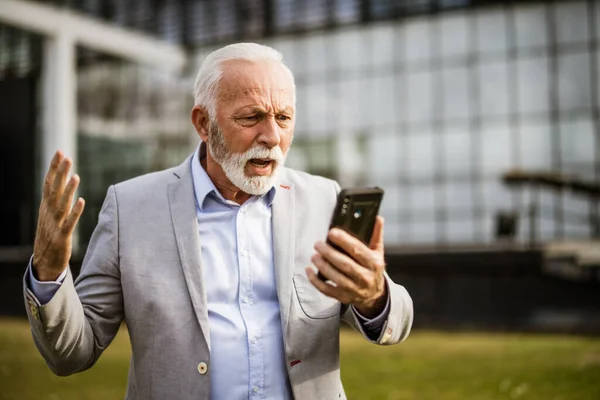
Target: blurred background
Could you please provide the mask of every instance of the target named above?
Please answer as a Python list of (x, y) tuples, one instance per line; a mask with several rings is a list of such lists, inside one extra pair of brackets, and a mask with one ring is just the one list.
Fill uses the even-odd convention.
[[(595, 1), (393, 0), (85, 0), (30, 1), (0, 0), (0, 315), (13, 317), (0, 319), (0, 348), (9, 349), (20, 339), (32, 358), (0, 355), (0, 398), (44, 398), (37, 392), (2, 391), (2, 380), (18, 384), (32, 364), (39, 363), (21, 318), (24, 314), (21, 277), (31, 253), (43, 177), (52, 154), (58, 147), (74, 158), (87, 208), (79, 225), (73, 268), (78, 269), (108, 186), (140, 174), (180, 164), (199, 141), (189, 121), (193, 82), (200, 63), (209, 52), (228, 43), (249, 40), (278, 48), (297, 79), (297, 129), (287, 166), (337, 179), (342, 186), (378, 185), (386, 191), (381, 213), (385, 217), (388, 271), (396, 281), (406, 286), (415, 301), (414, 361), (409, 342), (393, 357), (376, 349), (377, 357), (389, 357), (389, 365), (380, 360), (371, 367), (398, 371), (399, 383), (381, 384), (381, 394), (350, 392), (352, 398), (600, 398), (600, 341), (593, 339), (600, 331), (600, 4)], [(341, 352), (346, 385), (378, 380), (344, 366), (364, 362), (365, 352), (348, 335)], [(505, 372), (517, 364), (535, 375), (546, 392)], [(482, 358), (461, 376), (454, 376), (456, 363), (475, 353)], [(498, 374), (480, 382), (472, 377), (496, 361)], [(93, 385), (90, 380), (70, 397), (59, 390), (55, 398), (95, 398), (81, 395)], [(545, 360), (541, 355), (555, 352), (564, 349), (565, 371), (555, 365), (557, 356)], [(454, 382), (438, 392), (426, 392), (436, 382)], [(119, 354), (126, 372), (128, 351), (126, 343)], [(537, 342), (537, 352), (518, 345)], [(400, 377), (407, 373), (414, 387)], [(526, 364), (537, 359), (538, 367)]]

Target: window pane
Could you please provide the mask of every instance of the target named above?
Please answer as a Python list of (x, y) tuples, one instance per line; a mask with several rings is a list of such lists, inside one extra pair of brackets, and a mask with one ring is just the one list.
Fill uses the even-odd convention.
[(447, 69), (442, 71), (442, 76), (444, 96), (444, 105), (443, 103), (444, 118), (447, 119), (468, 118), (470, 114), (469, 109), (470, 101), (469, 96), (470, 88), (469, 75), (466, 68), (458, 68), (456, 69)]
[(326, 132), (329, 127), (328, 121), (330, 120), (330, 115), (328, 111), (328, 107), (332, 107), (334, 103), (329, 98), (330, 89), (328, 90), (327, 86), (321, 83), (307, 85), (306, 90), (306, 95), (307, 101), (304, 103), (306, 106), (304, 111), (307, 113), (308, 131), (312, 134), (321, 135)]
[(296, 66), (298, 61), (298, 46), (296, 45), (297, 41), (292, 40), (288, 39), (279, 39), (266, 44), (273, 47), (277, 50), (281, 52), (283, 56), (283, 61), (293, 73), (295, 75), (298, 71)]
[(474, 228), (473, 221), (469, 219), (460, 219), (456, 220), (450, 220), (446, 222), (446, 235), (448, 243), (472, 243), (474, 240)]
[(427, 220), (431, 222), (434, 218), (435, 212), (435, 194), (436, 186), (429, 184), (418, 184), (414, 185), (411, 185), (409, 189), (409, 203), (410, 211), (415, 221), (423, 221)]
[(506, 115), (508, 112), (508, 64), (504, 61), (499, 63), (485, 64), (480, 64), (479, 75), (480, 98), (481, 106), (481, 114), (487, 116)]
[(558, 64), (559, 74), (559, 99), (561, 111), (567, 111), (585, 108), (589, 108), (591, 104), (590, 100), (591, 96), (590, 89), (591, 85), (590, 78), (590, 58), (589, 53), (585, 53), (560, 55)]
[(406, 136), (407, 146), (408, 171), (411, 179), (430, 178), (433, 174), (434, 157), (433, 148), (433, 140), (434, 136), (428, 132), (412, 132)]
[(593, 165), (595, 160), (595, 143), (593, 125), (591, 120), (587, 119), (582, 119), (570, 122), (563, 122), (561, 125), (561, 153), (562, 159), (566, 172), (585, 173), (593, 169)]
[(432, 120), (432, 81), (430, 71), (425, 71), (423, 72), (411, 73), (406, 75), (406, 82), (408, 91), (407, 108), (407, 120), (410, 122), (420, 122)]
[(513, 166), (512, 159), (511, 136), (509, 128), (505, 125), (483, 127), (481, 140), (482, 146), (482, 152), (481, 159), (483, 170), (486, 174), (491, 174), (497, 176), (499, 180), (501, 175), (509, 170)]
[(524, 5), (515, 7), (514, 13), (517, 43), (517, 47), (521, 48), (540, 47), (548, 46), (548, 33), (546, 21), (546, 6), (542, 4)]
[(557, 39), (559, 43), (574, 43), (587, 41), (588, 37), (588, 24), (587, 7), (585, 1), (570, 1), (568, 2), (561, 2), (554, 5), (554, 13), (555, 17), (554, 21), (557, 31)]
[(214, 3), (214, 10), (216, 22), (215, 25), (216, 37), (221, 40), (232, 38), (236, 32), (237, 26), (235, 5), (233, 0), (224, 0)]
[(468, 50), (468, 33), (467, 18), (464, 12), (457, 12), (450, 14), (442, 14), (438, 19), (440, 25), (441, 43), (441, 54), (443, 57), (463, 55), (467, 54)]
[(365, 150), (361, 145), (361, 140), (355, 135), (347, 134), (336, 137), (335, 149), (337, 156), (337, 165), (339, 173), (339, 184), (343, 187), (359, 186), (364, 179), (366, 174), (364, 167), (367, 163)]
[(499, 8), (494, 8), (490, 9), (482, 9), (477, 12), (477, 35), (478, 51), (483, 53), (488, 52), (492, 52), (505, 51), (507, 47), (507, 38), (506, 15), (503, 9)]
[(359, 0), (334, 0), (334, 8), (335, 20), (340, 23), (351, 22), (357, 21), (360, 16), (360, 7)]
[(399, 215), (398, 211), (401, 206), (402, 200), (400, 187), (396, 184), (391, 183), (386, 185), (382, 186), (385, 192), (383, 200), (380, 207), (380, 212), (382, 216), (386, 219), (386, 236), (387, 234), (387, 220), (392, 221), (397, 220)]
[(344, 29), (334, 34), (334, 43), (336, 43), (336, 51), (339, 58), (339, 67), (344, 70), (350, 70), (354, 71), (362, 63), (361, 58), (367, 58), (363, 56), (363, 37), (357, 29)]
[(430, 244), (436, 242), (436, 224), (433, 222), (416, 222), (408, 224), (409, 231), (409, 235), (407, 242), (417, 244)]
[(327, 11), (325, 2), (321, 0), (305, 0), (302, 2), (296, 2), (301, 5), (300, 8), (301, 9), (298, 15), (298, 19), (299, 25), (304, 28), (309, 28), (307, 29), (319, 27), (325, 25), (327, 18)]
[(399, 134), (389, 133), (377, 135), (371, 136), (368, 142), (368, 165), (369, 179), (378, 182), (389, 182), (399, 175), (401, 167), (401, 157), (398, 156), (401, 152), (401, 142)]
[(395, 39), (394, 36), (395, 31), (393, 25), (388, 24), (372, 28), (371, 35), (371, 59), (374, 66), (390, 66), (394, 60), (395, 49), (394, 44)]
[(331, 49), (327, 49), (325, 39), (323, 35), (312, 35), (303, 40), (304, 48), (304, 53), (307, 59), (307, 67), (306, 69), (307, 75), (323, 74), (327, 69), (328, 63), (333, 56)]
[(491, 215), (495, 216), (498, 211), (505, 210), (512, 210), (512, 192), (510, 188), (501, 181), (499, 176), (498, 179), (483, 182), (483, 192), (485, 207)]
[(297, 3), (293, 0), (274, 0), (274, 21), (275, 27), (277, 31), (285, 31), (290, 29), (294, 27), (297, 13)]
[(445, 164), (444, 169), (447, 176), (460, 175), (467, 175), (471, 169), (471, 153), (470, 134), (468, 126), (448, 128), (442, 137), (442, 142)]
[(357, 116), (358, 123), (357, 127), (363, 130), (367, 130), (372, 131), (376, 122), (376, 109), (375, 98), (376, 94), (375, 81), (375, 77), (371, 75), (362, 75), (359, 81), (359, 88), (360, 92), (359, 101), (359, 112)]
[(551, 166), (551, 134), (550, 127), (545, 124), (540, 124), (522, 123), (519, 136), (520, 144), (520, 164), (524, 169), (539, 170), (548, 170)]
[(473, 203), (472, 186), (471, 182), (459, 181), (448, 181), (445, 187), (445, 203), (448, 213), (459, 212), (472, 209), (473, 207)]
[(360, 81), (356, 79), (341, 81), (340, 94), (341, 92), (341, 101), (339, 102), (340, 116), (340, 127), (350, 129), (356, 129), (361, 111), (359, 106), (360, 94)]
[(303, 84), (296, 87), (297, 94), (296, 117), (295, 132), (307, 132), (309, 128), (308, 121), (310, 110), (308, 106), (309, 102), (307, 90), (307, 85)]
[(432, 55), (430, 35), (430, 24), (428, 19), (422, 18), (417, 18), (413, 19), (405, 20), (404, 31), (405, 57), (407, 61), (415, 61), (429, 59)]
[(517, 61), (518, 77), (518, 90), (520, 111), (523, 113), (540, 112), (544, 112), (548, 110), (549, 89), (548, 74), (548, 59), (545, 57), (532, 59), (522, 59)]
[(374, 79), (374, 84), (372, 88), (373, 92), (374, 116), (373, 125), (390, 124), (396, 121), (395, 114), (396, 107), (394, 103), (394, 91), (395, 87), (394, 76), (389, 74), (377, 75)]
[[(584, 196), (566, 192), (564, 193), (563, 198), (564, 209), (567, 213), (571, 213), (571, 215), (580, 216), (586, 219), (589, 214), (589, 208), (590, 202)], [(580, 222), (580, 224), (584, 224), (586, 222)], [(568, 216), (566, 220), (569, 220)]]
[(406, 241), (407, 233), (405, 228), (399, 223), (394, 219), (390, 219), (386, 218), (385, 224), (384, 245), (392, 245), (402, 243)]

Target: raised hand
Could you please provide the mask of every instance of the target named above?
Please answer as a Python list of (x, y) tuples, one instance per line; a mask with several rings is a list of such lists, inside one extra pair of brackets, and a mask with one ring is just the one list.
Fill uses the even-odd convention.
[(72, 175), (67, 184), (67, 178), (73, 161), (57, 150), (52, 160), (44, 181), (43, 194), (39, 210), (38, 221), (34, 246), (33, 268), (37, 279), (43, 281), (56, 280), (67, 266), (71, 256), (73, 231), (83, 211), (85, 203), (80, 197), (72, 208), (71, 206), (75, 192), (80, 181), (79, 175)]

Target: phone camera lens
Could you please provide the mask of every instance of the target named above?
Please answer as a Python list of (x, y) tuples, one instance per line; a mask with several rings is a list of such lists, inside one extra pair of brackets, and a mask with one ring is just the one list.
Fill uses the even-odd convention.
[(360, 210), (356, 210), (353, 215), (355, 219), (357, 219), (361, 217), (362, 215), (362, 210), (358, 209)]
[(344, 203), (348, 203), (349, 202), (349, 198), (345, 198), (344, 201)]

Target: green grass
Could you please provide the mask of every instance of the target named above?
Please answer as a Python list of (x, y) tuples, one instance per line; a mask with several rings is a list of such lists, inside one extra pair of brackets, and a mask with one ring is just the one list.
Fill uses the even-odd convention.
[[(439, 332), (414, 332), (405, 344), (391, 347), (372, 346), (353, 332), (343, 331), (342, 336), (342, 377), (349, 399), (374, 399), (381, 400), (404, 399), (510, 399), (588, 400), (600, 399), (600, 338), (531, 334), (449, 333)], [(0, 319), (0, 399), (72, 400), (119, 399), (124, 398), (130, 350), (126, 331), (123, 329), (95, 367), (88, 371), (65, 379), (52, 375), (35, 348), (26, 320)]]

